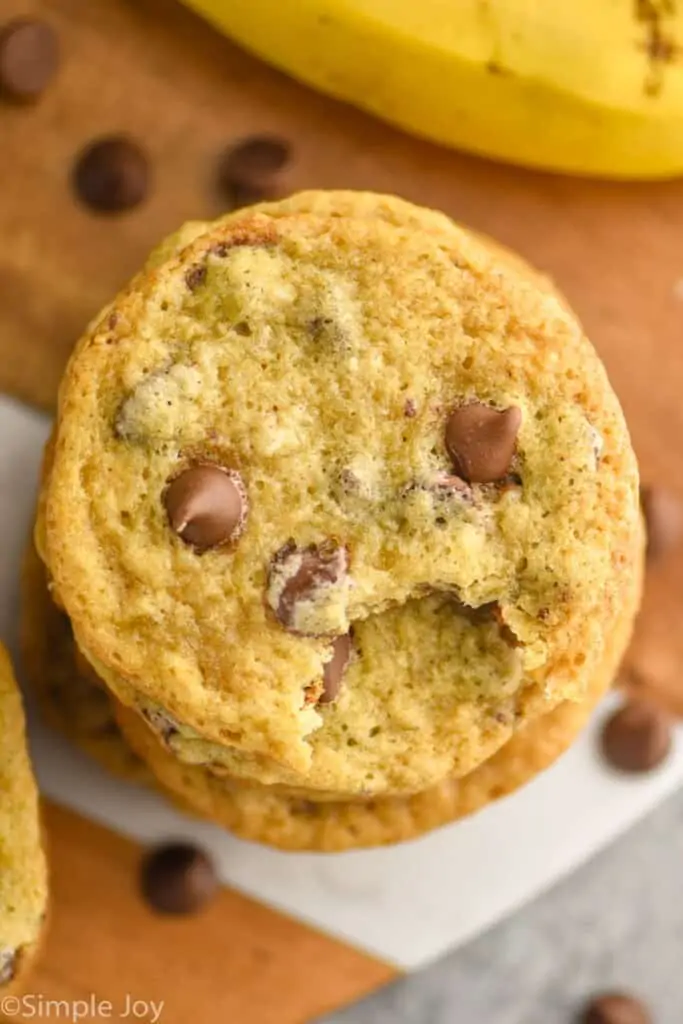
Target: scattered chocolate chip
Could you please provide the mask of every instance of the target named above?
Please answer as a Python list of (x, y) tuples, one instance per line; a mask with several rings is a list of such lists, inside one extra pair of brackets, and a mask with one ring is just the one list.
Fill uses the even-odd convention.
[(244, 337), (250, 337), (252, 333), (249, 323), (245, 321), (239, 321), (233, 325), (233, 329), (237, 335)]
[(81, 152), (74, 167), (72, 179), (76, 193), (83, 203), (99, 213), (115, 213), (131, 209), (143, 201), (148, 193), (150, 173), (147, 157), (137, 142), (125, 136), (108, 136), (92, 142)]
[(181, 842), (164, 845), (153, 850), (144, 858), (141, 873), (141, 887), (143, 895), (153, 909), (163, 914), (189, 914), (200, 910), (218, 891), (219, 883), (214, 866), (207, 854), (195, 846)]
[(514, 406), (501, 411), (476, 401), (453, 410), (448, 418), (445, 431), (445, 443), (456, 473), (468, 482), (489, 483), (501, 480), (509, 471), (515, 448), (517, 435), (521, 422), (521, 410)]
[(0, 30), (0, 91), (7, 97), (18, 102), (29, 102), (38, 98), (45, 89), (56, 72), (59, 60), (59, 48), (56, 33), (48, 23), (39, 20), (19, 18), (10, 22)]
[(404, 414), (406, 418), (414, 418), (417, 413), (417, 408), (415, 402), (411, 399), (406, 399), (404, 406)]
[(331, 540), (299, 549), (291, 540), (277, 552), (270, 567), (268, 586), (268, 600), (280, 623), (288, 629), (296, 631), (297, 605), (304, 603), (313, 603), (320, 592), (342, 580), (348, 569), (348, 552)]
[(648, 1010), (642, 1002), (635, 997), (621, 993), (609, 993), (593, 999), (585, 1008), (580, 1019), (580, 1024), (652, 1024), (652, 1018)]
[(243, 530), (247, 512), (247, 496), (239, 474), (233, 470), (227, 470), (215, 465), (202, 464), (190, 467), (170, 482), (165, 492), (164, 501), (170, 525), (183, 541), (201, 551), (235, 540)]
[(331, 660), (325, 664), (323, 678), (323, 692), (319, 699), (319, 704), (328, 704), (334, 702), (337, 698), (341, 689), (343, 676), (351, 654), (351, 638), (348, 633), (337, 638), (333, 644), (333, 654)]
[(0, 949), (0, 985), (5, 984), (12, 980), (16, 974), (17, 956), (17, 951), (9, 948)]
[(615, 712), (604, 724), (601, 739), (602, 751), (607, 761), (614, 767), (624, 772), (635, 773), (647, 772), (660, 765), (668, 756), (673, 742), (671, 720), (665, 711), (646, 701), (632, 699)]
[(281, 192), (280, 174), (290, 159), (291, 151), (288, 143), (278, 138), (269, 136), (255, 136), (243, 140), (232, 146), (223, 156), (219, 163), (218, 176), (219, 187), (232, 206), (243, 206), (265, 199), (276, 198)]
[(185, 281), (188, 288), (191, 292), (195, 291), (205, 282), (207, 274), (207, 268), (203, 265), (198, 265), (189, 269), (185, 276)]
[(675, 546), (680, 540), (683, 533), (683, 507), (677, 498), (665, 489), (658, 487), (641, 486), (640, 495), (641, 508), (645, 519), (647, 538), (647, 559), (651, 562), (657, 561)]

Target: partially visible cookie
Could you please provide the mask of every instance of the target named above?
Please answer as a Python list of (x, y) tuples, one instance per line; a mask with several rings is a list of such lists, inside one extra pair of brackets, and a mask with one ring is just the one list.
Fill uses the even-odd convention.
[(0, 991), (21, 982), (38, 947), (45, 924), (48, 902), (47, 869), (41, 833), (38, 792), (27, 752), (23, 706), (7, 652), (0, 646)]
[(48, 591), (46, 571), (36, 553), (33, 543), (28, 544), (23, 563), (21, 631), (23, 665), (29, 682), (36, 697), (41, 714), (48, 724), (69, 738), (72, 742), (113, 774), (135, 783), (151, 784), (153, 779), (145, 764), (136, 756), (122, 738), (108, 694), (92, 668), (76, 647), (68, 618), (55, 604)]

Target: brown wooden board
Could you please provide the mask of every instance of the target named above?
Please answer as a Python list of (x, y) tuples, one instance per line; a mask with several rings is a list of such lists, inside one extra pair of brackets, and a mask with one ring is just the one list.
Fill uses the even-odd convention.
[[(515, 170), (456, 154), (408, 137), (345, 106), (316, 95), (232, 46), (173, 0), (0, 0), (0, 22), (23, 13), (45, 16), (59, 32), (63, 58), (57, 79), (35, 107), (0, 106), (0, 388), (47, 408), (54, 404), (59, 375), (71, 346), (87, 321), (137, 268), (156, 241), (187, 218), (215, 216), (227, 207), (216, 187), (217, 161), (227, 146), (244, 137), (267, 133), (290, 143), (293, 158), (283, 174), (281, 188), (344, 187), (393, 192), (438, 208), (514, 247), (553, 276), (572, 301), (605, 360), (629, 419), (646, 480), (683, 490), (683, 182), (643, 186), (585, 182)], [(145, 911), (135, 892), (137, 848), (70, 814), (51, 807), (48, 814), (55, 887), (52, 931), (32, 989), (70, 998), (91, 991), (117, 1001), (127, 989), (168, 1001), (164, 1021), (234, 1021), (238, 1024), (298, 1024), (389, 979), (391, 969), (227, 891), (217, 906), (196, 921), (162, 922)], [(92, 214), (75, 199), (69, 180), (76, 155), (91, 139), (122, 131), (140, 140), (151, 157), (154, 181), (148, 202), (119, 217)], [(681, 598), (682, 556), (652, 574), (631, 660), (676, 709), (683, 712), (683, 620)]]
[[(106, 1019), (121, 1020), (136, 1002), (146, 1023), (156, 1016), (151, 1004), (164, 1003), (158, 1024), (301, 1024), (387, 982), (394, 974), (391, 968), (285, 916), (225, 888), (203, 913), (183, 918), (165, 918), (148, 909), (138, 893), (139, 866), (143, 851), (135, 844), (52, 803), (45, 807), (51, 868), (52, 914), (42, 955), (17, 1004), (0, 1000), (6, 1020), (56, 1019), (92, 1022)], [(66, 1001), (61, 1011), (50, 1000)]]

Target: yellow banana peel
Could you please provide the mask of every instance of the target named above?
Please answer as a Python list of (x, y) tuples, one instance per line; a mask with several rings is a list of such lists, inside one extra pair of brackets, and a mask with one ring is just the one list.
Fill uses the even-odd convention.
[(187, 4), (249, 50), (323, 92), (352, 103), (414, 133), (445, 144), (515, 163), (578, 174), (625, 178), (666, 178), (683, 172), (683, 3), (676, 0), (343, 0), (186, 0)]

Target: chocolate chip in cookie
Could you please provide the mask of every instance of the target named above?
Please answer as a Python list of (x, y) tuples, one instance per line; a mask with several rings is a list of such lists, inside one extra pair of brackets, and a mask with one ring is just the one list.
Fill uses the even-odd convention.
[(17, 958), (17, 951), (10, 948), (2, 948), (0, 951), (0, 985), (6, 984), (14, 978), (16, 972)]
[(664, 710), (646, 701), (632, 699), (615, 712), (606, 722), (603, 728), (601, 740), (603, 755), (612, 766), (624, 772), (639, 773), (650, 771), (665, 761), (672, 747), (673, 739), (670, 718)]
[[(326, 633), (326, 628), (308, 627), (304, 624), (316, 619), (315, 607), (324, 605), (334, 588), (345, 580), (348, 568), (348, 554), (345, 548), (331, 541), (300, 548), (293, 542), (289, 542), (277, 552), (270, 567), (267, 599), (277, 618), (284, 627), (294, 632)], [(313, 610), (304, 616), (300, 615), (303, 606), (307, 606)]]
[(517, 435), (521, 422), (521, 410), (514, 405), (502, 411), (478, 402), (473, 402), (454, 409), (447, 420), (445, 431), (445, 444), (457, 475), (468, 482), (477, 483), (492, 483), (504, 479), (509, 472), (515, 450)]
[(164, 743), (168, 743), (179, 731), (179, 725), (168, 713), (160, 709), (147, 705), (140, 707), (141, 714), (149, 723), (154, 732), (162, 739)]
[(346, 634), (334, 640), (332, 659), (325, 664), (323, 678), (323, 691), (317, 703), (322, 704), (333, 703), (337, 698), (341, 689), (343, 676), (351, 655), (352, 643), (350, 635)]
[(189, 269), (185, 275), (185, 281), (188, 288), (191, 292), (195, 291), (205, 283), (207, 275), (207, 269), (206, 265), (199, 264)]
[(188, 843), (171, 843), (151, 851), (143, 861), (141, 876), (141, 888), (146, 900), (153, 909), (163, 914), (187, 914), (197, 912), (215, 895), (219, 888), (219, 883), (213, 863), (204, 851)]
[(173, 530), (186, 543), (202, 551), (236, 540), (244, 529), (248, 503), (245, 489), (238, 473), (212, 464), (200, 464), (189, 467), (171, 481), (165, 492), (164, 501), (169, 522)]
[(55, 30), (46, 22), (38, 19), (16, 18), (0, 30), (0, 93), (11, 100), (18, 102), (30, 102), (36, 100), (44, 91), (57, 70), (59, 59), (59, 47)]
[(579, 1020), (580, 1024), (652, 1024), (652, 1018), (648, 1010), (642, 1002), (633, 996), (622, 993), (607, 993), (592, 1000), (585, 1008)]

